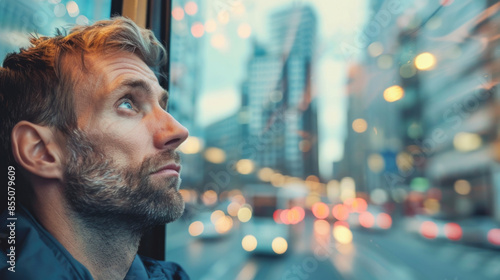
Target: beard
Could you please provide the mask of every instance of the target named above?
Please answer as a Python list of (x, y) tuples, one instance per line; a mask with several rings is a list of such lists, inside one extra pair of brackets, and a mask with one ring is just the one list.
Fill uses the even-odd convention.
[(181, 216), (184, 210), (184, 202), (178, 190), (181, 181), (179, 177), (175, 176), (164, 178), (157, 178), (153, 181), (150, 175), (153, 171), (167, 161), (173, 161), (179, 165), (180, 157), (178, 152), (167, 150), (159, 154), (145, 159), (139, 167), (129, 167), (119, 168), (102, 152), (80, 131), (73, 131), (67, 141), (69, 156), (64, 173), (65, 186), (64, 193), (68, 206), (75, 214), (89, 225), (110, 227), (122, 225), (131, 230), (143, 232), (151, 227), (168, 223), (175, 220)]

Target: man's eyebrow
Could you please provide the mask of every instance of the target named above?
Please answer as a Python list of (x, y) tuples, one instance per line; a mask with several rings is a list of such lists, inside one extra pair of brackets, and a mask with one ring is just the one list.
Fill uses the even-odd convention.
[[(148, 96), (152, 95), (152, 90), (150, 85), (143, 80), (139, 79), (127, 79), (123, 81), (120, 84), (114, 91), (116, 91), (120, 90), (124, 88), (137, 88), (142, 89), (143, 92)], [(168, 103), (169, 94), (166, 90), (162, 88), (162, 91), (160, 95), (159, 101), (163, 107), (166, 107), (167, 101)]]

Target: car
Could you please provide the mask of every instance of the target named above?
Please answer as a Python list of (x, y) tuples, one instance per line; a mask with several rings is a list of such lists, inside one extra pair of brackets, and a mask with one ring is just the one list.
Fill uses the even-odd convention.
[(381, 207), (374, 205), (367, 205), (366, 209), (364, 209), (357, 211), (351, 211), (347, 219), (347, 222), (351, 228), (358, 228), (377, 231), (384, 231), (388, 230), (392, 228), (392, 217), (385, 211)]
[(191, 236), (200, 238), (205, 239), (213, 239), (222, 237), (228, 235), (232, 231), (233, 225), (233, 219), (229, 216), (225, 214), (222, 210), (216, 210), (214, 211), (204, 211), (199, 213), (193, 217), (192, 221), (189, 226), (189, 232)]

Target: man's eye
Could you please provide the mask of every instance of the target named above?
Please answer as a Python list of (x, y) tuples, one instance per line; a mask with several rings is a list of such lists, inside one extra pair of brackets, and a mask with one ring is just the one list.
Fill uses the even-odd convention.
[(120, 103), (118, 107), (121, 108), (129, 109), (133, 109), (133, 106), (131, 102), (129, 101), (124, 101)]

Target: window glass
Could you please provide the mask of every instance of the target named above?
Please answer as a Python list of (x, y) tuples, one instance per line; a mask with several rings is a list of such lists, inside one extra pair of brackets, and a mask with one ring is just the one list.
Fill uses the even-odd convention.
[(55, 28), (65, 28), (70, 27), (75, 24), (85, 24), (96, 21), (100, 19), (109, 18), (111, 6), (111, 0), (93, 0), (89, 1), (77, 0), (73, 1), (63, 0), (20, 0), (12, 1), (2, 0), (0, 3), (0, 57), (4, 57), (9, 52), (16, 51), (21, 47), (29, 45), (29, 33), (50, 36), (55, 35)]
[(498, 103), (500, 2), (488, 0), (441, 1), (363, 0), (349, 1), (173, 0), (170, 86), (173, 115), (189, 128), (191, 136), (181, 148), (184, 162), (182, 192), (187, 208), (182, 218), (168, 226), (167, 257), (180, 263), (196, 279), (500, 279), (500, 179), (498, 133)]

